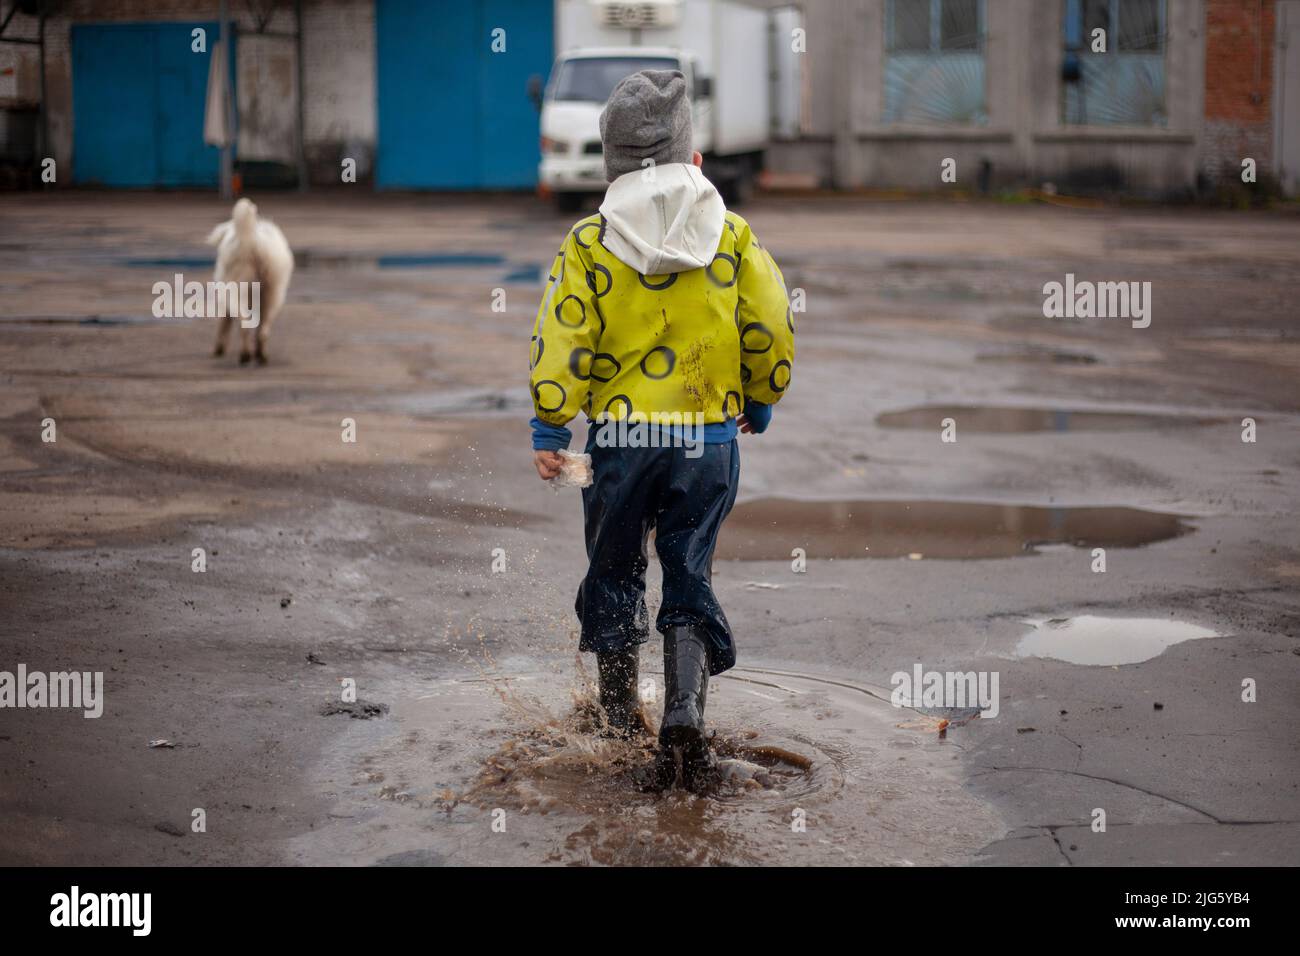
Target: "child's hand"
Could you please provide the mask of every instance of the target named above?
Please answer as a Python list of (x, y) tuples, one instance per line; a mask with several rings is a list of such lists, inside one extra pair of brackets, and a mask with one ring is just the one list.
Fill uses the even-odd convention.
[(742, 414), (737, 418), (737, 423), (742, 433), (749, 434), (760, 434), (764, 432), (770, 423), (772, 415), (772, 407), (752, 400), (747, 400), (744, 406)]
[(549, 480), (555, 478), (561, 473), (562, 459), (558, 451), (548, 450), (535, 450), (534, 455), (534, 463), (540, 477), (544, 480)]

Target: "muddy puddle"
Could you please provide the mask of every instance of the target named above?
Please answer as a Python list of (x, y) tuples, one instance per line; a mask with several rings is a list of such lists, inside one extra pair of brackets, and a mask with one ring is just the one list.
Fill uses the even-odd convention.
[(1047, 658), (1083, 665), (1112, 666), (1144, 662), (1157, 656), (1173, 645), (1187, 641), (1222, 636), (1211, 629), (1167, 618), (1135, 618), (1082, 615), (1075, 617), (1027, 620), (1032, 630), (1022, 638), (1016, 649), (1017, 656)]
[(1086, 432), (1145, 431), (1205, 426), (1223, 423), (1226, 419), (1200, 416), (1155, 414), (1134, 412), (983, 406), (931, 405), (886, 412), (876, 417), (876, 423), (883, 428), (940, 431), (946, 419), (953, 419), (959, 432), (982, 434), (1052, 432)]
[[(591, 678), (579, 662), (560, 674), (517, 659), (484, 676), (436, 680), (406, 691), (385, 721), (353, 722), (359, 748), (346, 757), (340, 750), (318, 769), (322, 792), (335, 798), (338, 823), (299, 838), (294, 849), (303, 863), (329, 858), (368, 863), (420, 860), (438, 864), (698, 865), (803, 864), (947, 864), (961, 862), (1001, 835), (1002, 827), (994, 812), (961, 787), (954, 760), (961, 741), (934, 732), (938, 722), (888, 704), (888, 691), (836, 677), (739, 667), (711, 681), (709, 710), (720, 771), (704, 793), (656, 792), (646, 787), (655, 752), (651, 734), (630, 742), (601, 737)], [(642, 654), (642, 678), (662, 688), (662, 673)], [(648, 725), (657, 726), (662, 707), (642, 692)]]
[(1123, 507), (1051, 507), (943, 501), (815, 501), (765, 497), (737, 504), (723, 528), (716, 553), (717, 558), (741, 560), (790, 560), (792, 549), (803, 548), (808, 558), (856, 559), (861, 558), (964, 559), (1001, 558), (1033, 553), (1037, 546), (1054, 544), (1081, 547), (1135, 547), (1172, 538), (1192, 530), (1179, 515)]

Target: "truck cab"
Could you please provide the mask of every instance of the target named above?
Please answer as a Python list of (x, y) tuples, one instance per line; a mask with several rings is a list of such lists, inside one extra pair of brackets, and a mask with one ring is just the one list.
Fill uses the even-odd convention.
[(684, 74), (692, 104), (694, 147), (702, 153), (709, 152), (710, 140), (708, 85), (699, 74), (699, 59), (688, 51), (666, 47), (601, 47), (568, 52), (557, 58), (541, 104), (541, 157), (539, 177), (544, 189), (553, 195), (562, 211), (575, 212), (585, 196), (605, 191), (606, 183), (598, 118), (612, 90), (624, 77), (642, 70), (679, 70)]
[(644, 69), (680, 70), (685, 75), (692, 104), (694, 146), (704, 157), (703, 173), (716, 185), (729, 205), (746, 199), (761, 165), (773, 128), (772, 91), (779, 81), (771, 68), (776, 31), (787, 28), (780, 14), (761, 6), (729, 0), (556, 0), (556, 40), (559, 53), (543, 96), (540, 76), (530, 82), (530, 94), (541, 113), (540, 192), (554, 197), (561, 210), (574, 212), (586, 196), (602, 193), (606, 187), (598, 118), (611, 91), (624, 77)]

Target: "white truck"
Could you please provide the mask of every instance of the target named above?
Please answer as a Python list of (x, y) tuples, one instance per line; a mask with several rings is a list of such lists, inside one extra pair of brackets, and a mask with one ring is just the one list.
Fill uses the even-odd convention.
[(775, 45), (773, 12), (729, 0), (556, 0), (556, 47), (559, 52), (543, 95), (538, 76), (530, 82), (530, 92), (541, 113), (540, 193), (552, 196), (562, 212), (575, 212), (587, 196), (604, 192), (606, 187), (598, 118), (613, 87), (626, 76), (643, 69), (674, 69), (684, 73), (693, 106), (693, 137), (695, 148), (704, 155), (704, 173), (718, 186), (728, 204), (741, 203), (750, 193), (772, 131), (772, 63)]

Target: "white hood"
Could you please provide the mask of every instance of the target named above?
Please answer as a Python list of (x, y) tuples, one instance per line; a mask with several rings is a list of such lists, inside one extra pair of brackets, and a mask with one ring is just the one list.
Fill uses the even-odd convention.
[(672, 163), (653, 167), (653, 177), (641, 170), (626, 173), (610, 184), (599, 210), (607, 222), (602, 243), (619, 260), (643, 275), (661, 275), (704, 267), (714, 259), (724, 225), (725, 206), (717, 190), (693, 164)]

